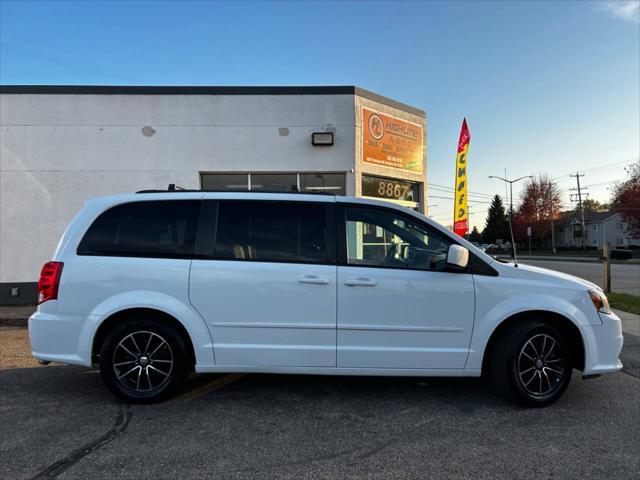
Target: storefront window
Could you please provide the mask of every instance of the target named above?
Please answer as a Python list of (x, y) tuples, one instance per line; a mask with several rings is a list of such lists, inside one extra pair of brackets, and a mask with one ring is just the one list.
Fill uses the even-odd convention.
[(301, 192), (312, 192), (342, 195), (346, 195), (346, 178), (345, 174), (327, 173), (310, 173), (308, 174), (299, 174)]
[(206, 190), (221, 190), (240, 191), (244, 190), (284, 192), (312, 192), (342, 195), (346, 195), (346, 175), (342, 173), (249, 173), (236, 174), (215, 173), (201, 173), (201, 189)]
[(204, 190), (230, 190), (235, 191), (248, 189), (248, 174), (211, 174), (203, 173), (201, 176), (201, 188)]
[(296, 174), (262, 174), (264, 173), (257, 174), (251, 173), (251, 190), (261, 190), (283, 192), (293, 192), (297, 191), (297, 179)]

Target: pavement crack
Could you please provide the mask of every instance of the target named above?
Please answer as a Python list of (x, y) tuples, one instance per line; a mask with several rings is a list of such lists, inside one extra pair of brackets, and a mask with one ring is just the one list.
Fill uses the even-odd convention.
[(631, 377), (635, 379), (640, 379), (640, 376), (639, 376), (624, 369), (620, 372)]
[(63, 458), (57, 461), (34, 476), (32, 480), (54, 479), (69, 469), (85, 457), (110, 442), (117, 436), (126, 430), (132, 418), (132, 413), (126, 404), (118, 403), (118, 412), (113, 425), (107, 432), (98, 438), (85, 444), (79, 448), (73, 451)]

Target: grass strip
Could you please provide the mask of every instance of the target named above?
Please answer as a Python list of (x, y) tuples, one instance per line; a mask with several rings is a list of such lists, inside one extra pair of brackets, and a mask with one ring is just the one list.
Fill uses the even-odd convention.
[(620, 310), (635, 314), (640, 315), (640, 296), (633, 295), (624, 293), (617, 293), (611, 292), (606, 294), (611, 307), (612, 308)]

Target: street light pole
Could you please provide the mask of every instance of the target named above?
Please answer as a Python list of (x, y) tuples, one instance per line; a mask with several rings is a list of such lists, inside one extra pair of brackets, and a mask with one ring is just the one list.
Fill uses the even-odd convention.
[(551, 232), (551, 238), (552, 250), (553, 254), (556, 254), (555, 238), (554, 225), (554, 220), (553, 197), (553, 190), (552, 185), (553, 185), (551, 181), (549, 181), (549, 202), (550, 210)]
[(514, 183), (526, 178), (534, 178), (531, 175), (519, 177), (519, 178), (512, 180), (507, 179), (502, 177), (492, 175), (487, 178), (495, 178), (509, 184), (510, 190), (510, 202), (509, 223), (511, 239), (512, 249), (512, 257), (514, 261), (515, 266), (517, 267), (517, 259), (515, 243), (513, 232), (512, 218), (513, 214), (513, 193), (512, 189)]

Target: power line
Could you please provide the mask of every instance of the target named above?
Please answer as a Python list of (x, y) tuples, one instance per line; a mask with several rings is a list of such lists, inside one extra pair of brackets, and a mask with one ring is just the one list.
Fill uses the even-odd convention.
[[(428, 186), (439, 189), (443, 189), (452, 192), (456, 191), (455, 190), (454, 188), (432, 183), (427, 183)], [(470, 191), (466, 191), (468, 195), (480, 196), (489, 198), (493, 198), (493, 195), (484, 193)]]
[[(452, 188), (443, 187), (435, 185), (429, 185), (430, 189), (432, 189), (452, 193), (456, 191)], [(484, 198), (493, 198), (493, 196), (492, 195), (469, 192), (468, 190), (467, 194), (472, 196), (476, 196)]]
[[(634, 163), (638, 161), (638, 159), (630, 160), (614, 162), (607, 164), (601, 165), (587, 169), (580, 170), (583, 172), (594, 173), (608, 170)], [(569, 180), (570, 178), (575, 176), (570, 173), (552, 179), (554, 182), (559, 180), (564, 179), (563, 181)]]
[(605, 181), (587, 185), (583, 186), (583, 188), (585, 188), (603, 185), (621, 181), (623, 181), (626, 179), (622, 178), (621, 179), (617, 179), (609, 181)]
[[(451, 200), (455, 200), (454, 197), (441, 196), (433, 195), (428, 195), (429, 198), (446, 199)], [(488, 204), (492, 203), (491, 201), (468, 199), (469, 204), (470, 203), (479, 203)]]

